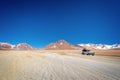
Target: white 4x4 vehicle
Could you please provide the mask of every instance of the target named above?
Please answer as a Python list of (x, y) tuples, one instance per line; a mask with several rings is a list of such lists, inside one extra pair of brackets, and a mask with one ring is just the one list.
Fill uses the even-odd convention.
[(82, 54), (85, 55), (90, 55), (94, 56), (95, 54), (96, 53), (89, 50), (82, 50)]

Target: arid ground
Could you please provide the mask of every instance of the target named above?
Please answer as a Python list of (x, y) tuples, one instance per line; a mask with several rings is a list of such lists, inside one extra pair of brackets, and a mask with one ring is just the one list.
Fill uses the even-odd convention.
[(93, 50), (97, 53), (96, 54), (95, 56), (82, 55), (80, 50), (42, 50), (24, 51), (8, 51), (1, 50), (0, 53), (0, 80), (120, 80), (120, 50)]

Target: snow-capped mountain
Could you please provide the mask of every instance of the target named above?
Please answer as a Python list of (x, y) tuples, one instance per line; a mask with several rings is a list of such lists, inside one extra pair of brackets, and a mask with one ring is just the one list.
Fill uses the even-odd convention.
[(112, 49), (120, 49), (120, 44), (114, 44), (113, 46), (112, 44)]
[(76, 47), (78, 47), (80, 49), (84, 48), (93, 49), (105, 50), (112, 49), (120, 49), (120, 44), (106, 45), (108, 44), (77, 44)]
[(59, 40), (59, 41), (51, 43), (44, 48), (44, 49), (49, 50), (75, 50), (75, 47), (66, 41), (64, 40)]
[(0, 49), (7, 49), (8, 50), (13, 48), (15, 46), (9, 43), (4, 42), (0, 42)]
[[(105, 50), (113, 49), (118, 50), (119, 49), (120, 51), (120, 44), (106, 45), (108, 44), (81, 44), (73, 45), (64, 40), (59, 40), (59, 41), (51, 43), (45, 47), (41, 49), (50, 50), (72, 50), (79, 49), (80, 50), (84, 48), (92, 49)], [(0, 50), (32, 50), (36, 48), (34, 48), (28, 44), (26, 43), (22, 43), (14, 45), (11, 44), (6, 42), (0, 42)]]
[(26, 43), (22, 43), (14, 45), (10, 44), (11, 43), (0, 42), (0, 50), (4, 50), (2, 49), (7, 50), (30, 50), (35, 49), (33, 47)]
[(33, 48), (33, 47), (26, 43), (23, 43), (15, 45), (14, 49), (19, 50), (32, 50)]

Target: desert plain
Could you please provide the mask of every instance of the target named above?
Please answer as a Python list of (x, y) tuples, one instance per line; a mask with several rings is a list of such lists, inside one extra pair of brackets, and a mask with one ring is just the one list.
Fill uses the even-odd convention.
[(0, 80), (120, 80), (120, 50), (92, 50), (95, 52), (95, 56), (82, 55), (81, 52), (81, 50), (25, 50), (21, 51), (13, 50), (0, 50)]

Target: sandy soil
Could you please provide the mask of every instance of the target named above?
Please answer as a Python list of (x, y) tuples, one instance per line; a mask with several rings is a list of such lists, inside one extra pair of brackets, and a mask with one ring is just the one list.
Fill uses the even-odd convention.
[[(81, 55), (79, 51), (68, 51), (70, 50), (62, 51), (53, 51), (49, 50), (43, 51), (35, 50), (37, 51), (0, 51), (0, 80), (120, 80), (120, 56), (119, 58), (120, 51), (118, 50), (117, 52), (113, 51), (98, 51), (97, 55), (93, 56)], [(115, 53), (116, 56), (112, 55)]]

